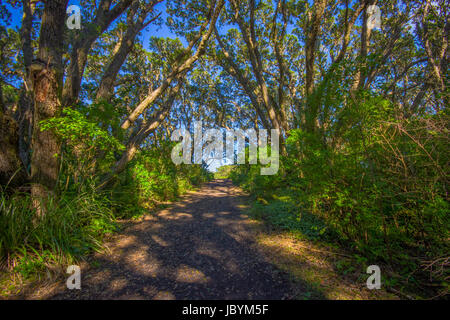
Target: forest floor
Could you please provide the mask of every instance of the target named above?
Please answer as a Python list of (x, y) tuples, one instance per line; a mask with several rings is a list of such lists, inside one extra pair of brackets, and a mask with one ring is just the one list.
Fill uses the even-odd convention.
[(147, 215), (136, 221), (125, 221), (120, 232), (107, 240), (104, 252), (96, 253), (80, 264), (81, 270), (81, 290), (70, 290), (66, 288), (65, 279), (62, 275), (59, 280), (26, 288), (21, 295), (13, 298), (40, 299), (397, 299), (383, 290), (368, 290), (361, 273), (343, 275), (338, 272), (336, 265), (346, 259), (344, 254), (334, 250), (319, 248), (317, 244), (296, 239), (287, 234), (271, 230), (262, 222), (250, 218), (245, 214), (247, 194), (227, 180), (215, 180), (205, 184), (197, 191), (187, 193), (177, 202), (151, 215)]

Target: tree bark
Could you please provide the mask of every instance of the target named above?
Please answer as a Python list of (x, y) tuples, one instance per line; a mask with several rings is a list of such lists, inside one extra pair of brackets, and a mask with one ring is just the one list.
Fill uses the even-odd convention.
[(68, 106), (77, 102), (81, 88), (81, 83), (89, 52), (93, 44), (96, 40), (109, 26), (117, 18), (130, 6), (133, 0), (123, 0), (118, 3), (111, 9), (112, 0), (102, 0), (98, 7), (94, 21), (88, 25), (86, 29), (79, 33), (79, 35), (73, 47), (67, 76), (64, 85), (62, 97), (63, 106)]
[(279, 130), (280, 146), (282, 155), (287, 155), (284, 139), (284, 134), (287, 129), (287, 123), (284, 121), (282, 113), (280, 110), (281, 106), (277, 105), (275, 98), (270, 94), (269, 89), (263, 74), (264, 67), (263, 67), (260, 53), (257, 44), (255, 28), (255, 1), (251, 0), (249, 4), (250, 12), (249, 24), (246, 23), (240, 14), (239, 9), (239, 3), (233, 0), (231, 2), (234, 13), (234, 17), (238, 25), (247, 49), (251, 67), (258, 86), (258, 90), (260, 99), (267, 112), (272, 128)]
[[(142, 101), (137, 105), (127, 118), (121, 125), (121, 129), (128, 129), (131, 125), (148, 107), (150, 105), (165, 92), (170, 85), (178, 76), (180, 74), (190, 69), (195, 62), (203, 55), (207, 43), (213, 31), (216, 22), (224, 5), (224, 0), (220, 0), (216, 3), (214, 2), (211, 6), (211, 15), (202, 26), (196, 37), (191, 41), (188, 47), (176, 60), (174, 68), (171, 72), (158, 88), (154, 90)], [(183, 62), (183, 59), (191, 50), (198, 40), (200, 40), (199, 44), (194, 54), (185, 60)], [(203, 35), (202, 33), (209, 24), (208, 30)]]
[(10, 116), (4, 113), (0, 108), (0, 185), (3, 187), (7, 186), (15, 188), (26, 182), (26, 175), (24, 174), (19, 156), (18, 143), (18, 126), (15, 120)]
[(59, 170), (60, 143), (54, 133), (50, 131), (41, 131), (40, 121), (53, 117), (61, 111), (60, 95), (62, 84), (62, 67), (63, 39), (66, 9), (69, 0), (53, 0), (51, 1), (46, 1), (43, 13), (39, 41), (39, 52), (38, 59), (34, 61), (31, 67), (31, 74), (33, 82), (34, 100), (34, 121), (32, 141), (31, 175), (32, 183), (31, 192), (35, 206), (39, 214), (44, 213), (46, 208), (41, 205), (48, 195), (48, 192), (54, 190), (57, 181)]
[(134, 21), (139, 3), (139, 1), (135, 0), (131, 6), (128, 13), (127, 22), (128, 27), (124, 36), (121, 40), (117, 50), (107, 67), (102, 77), (96, 96), (97, 102), (104, 101), (109, 102), (114, 92), (114, 85), (119, 71), (126, 60), (134, 45), (137, 34), (144, 28), (156, 19), (159, 15), (147, 21), (145, 21), (148, 15), (152, 10), (155, 5), (162, 1), (155, 1), (148, 4), (139, 14), (135, 21)]
[(317, 47), (317, 43), (319, 40), (320, 27), (325, 11), (327, 0), (316, 0), (314, 3), (313, 11), (309, 13), (309, 16), (306, 28), (305, 59), (305, 85), (306, 105), (304, 117), (304, 121), (305, 129), (310, 132), (313, 132), (317, 126), (317, 108), (311, 100), (311, 95), (314, 89), (315, 67), (315, 63)]
[(170, 112), (175, 99), (183, 83), (180, 77), (176, 86), (172, 88), (170, 88), (167, 101), (161, 107), (145, 124), (141, 126), (135, 135), (131, 136), (121, 157), (115, 164), (108, 175), (101, 182), (98, 187), (98, 189), (106, 188), (114, 179), (114, 177), (125, 169), (127, 165), (134, 157), (138, 151), (140, 144), (147, 138), (149, 134), (157, 129), (165, 119)]

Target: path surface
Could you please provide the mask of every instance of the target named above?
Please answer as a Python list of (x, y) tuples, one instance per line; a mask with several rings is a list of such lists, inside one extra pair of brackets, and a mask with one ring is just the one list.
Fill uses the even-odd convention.
[(60, 289), (59, 293), (48, 296), (54, 299), (287, 299), (291, 298), (291, 285), (286, 276), (273, 265), (265, 261), (255, 248), (254, 235), (256, 222), (244, 215), (239, 208), (242, 199), (240, 190), (226, 180), (216, 180), (206, 184), (197, 192), (187, 194), (180, 201), (142, 221), (132, 223), (109, 243), (110, 252), (96, 255), (95, 262), (89, 267), (82, 270), (82, 290)]

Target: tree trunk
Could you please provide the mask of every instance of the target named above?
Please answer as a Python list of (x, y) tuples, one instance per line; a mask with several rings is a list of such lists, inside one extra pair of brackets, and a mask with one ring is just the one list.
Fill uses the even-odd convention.
[(22, 44), (23, 59), (25, 72), (24, 79), (24, 85), (20, 93), (19, 102), (16, 115), (15, 117), (18, 123), (19, 145), (19, 156), (23, 164), (26, 173), (29, 175), (30, 157), (30, 146), (32, 134), (33, 110), (33, 82), (31, 76), (31, 66), (33, 59), (32, 36), (33, 22), (33, 18), (35, 11), (35, 3), (28, 0), (22, 0), (23, 14), (23, 18), (20, 33)]
[(314, 7), (308, 19), (306, 28), (305, 61), (306, 66), (305, 83), (306, 107), (304, 111), (303, 119), (306, 130), (310, 132), (314, 131), (317, 125), (317, 108), (314, 103), (310, 99), (314, 89), (315, 65), (315, 61), (317, 52), (320, 30), (321, 25), (327, 4), (327, 0), (316, 0), (314, 3)]
[(11, 117), (3, 113), (3, 109), (0, 109), (0, 146), (1, 144), (0, 153), (0, 185), (3, 187), (7, 185), (10, 187), (15, 187), (19, 186), (26, 181), (26, 176), (22, 168), (20, 159), (18, 155), (18, 127), (16, 121)]
[(366, 60), (368, 53), (370, 42), (371, 31), (368, 27), (367, 22), (368, 24), (368, 15), (367, 11), (369, 4), (370, 0), (365, 0), (364, 2), (363, 17), (363, 21), (361, 33), (361, 42), (360, 57), (362, 60), (362, 64), (359, 68), (355, 76), (353, 85), (351, 89), (353, 95), (356, 90), (361, 89), (365, 82), (366, 76), (367, 71), (362, 71), (366, 69)]
[(33, 83), (34, 97), (34, 122), (32, 138), (32, 143), (31, 174), (32, 184), (31, 191), (34, 204), (38, 214), (45, 213), (45, 207), (42, 201), (46, 199), (49, 192), (53, 191), (56, 185), (59, 169), (60, 143), (54, 133), (50, 131), (41, 131), (40, 121), (56, 116), (60, 112), (61, 108), (60, 97), (62, 86), (62, 65), (63, 39), (66, 11), (68, 0), (55, 0), (51, 1), (46, 1), (42, 18), (39, 42), (39, 55), (37, 60), (35, 60), (31, 66), (31, 74)]

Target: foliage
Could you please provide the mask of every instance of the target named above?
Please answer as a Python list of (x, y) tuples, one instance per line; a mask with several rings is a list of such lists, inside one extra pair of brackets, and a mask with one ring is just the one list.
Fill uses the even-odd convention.
[(60, 268), (84, 257), (93, 250), (101, 250), (103, 237), (117, 230), (117, 219), (130, 218), (147, 213), (161, 203), (172, 201), (188, 190), (211, 178), (211, 174), (200, 165), (184, 166), (175, 166), (170, 157), (173, 142), (160, 141), (159, 145), (146, 148), (135, 158), (119, 176), (115, 184), (102, 192), (96, 191), (96, 185), (103, 170), (115, 162), (115, 153), (123, 149), (123, 145), (106, 130), (97, 124), (102, 114), (95, 109), (99, 107), (95, 105), (87, 116), (77, 110), (67, 108), (61, 116), (48, 119), (41, 123), (42, 130), (53, 130), (65, 144), (57, 192), (51, 195), (45, 203), (45, 214), (41, 218), (37, 217), (30, 195), (26, 193), (11, 193), (7, 188), (1, 192), (0, 213), (0, 261), (12, 274), (16, 274), (26, 279), (50, 270), (61, 272)]
[(48, 269), (53, 270), (59, 266), (69, 265), (74, 261), (78, 260), (92, 250), (99, 251), (102, 247), (102, 240), (106, 234), (113, 232), (117, 227), (107, 199), (103, 194), (83, 193), (74, 195), (67, 193), (57, 198), (53, 198), (46, 202), (47, 208), (46, 216), (37, 217), (28, 194), (16, 194), (8, 196), (3, 191), (0, 196), (0, 258), (6, 267), (18, 273), (25, 278), (44, 272)]
[(323, 233), (370, 260), (386, 263), (403, 276), (410, 279), (410, 283), (429, 281), (430, 277), (445, 289), (448, 272), (425, 273), (426, 261), (441, 261), (449, 251), (449, 207), (447, 195), (448, 182), (446, 172), (449, 172), (448, 145), (449, 116), (443, 112), (425, 117), (402, 119), (392, 105), (378, 97), (361, 92), (355, 102), (343, 108), (325, 130), (309, 133), (299, 129), (291, 130), (288, 141), (289, 156), (282, 159), (279, 174), (270, 178), (258, 175), (257, 167), (237, 166), (231, 174), (235, 182), (251, 192), (258, 201), (253, 207), (252, 212), (277, 227), (310, 237), (311, 222), (302, 218), (306, 216), (313, 216), (326, 226), (315, 230)]
[(171, 161), (170, 152), (175, 143), (161, 141), (159, 146), (154, 146), (144, 150), (131, 162), (127, 169), (119, 177), (118, 181), (111, 190), (111, 198), (114, 203), (114, 209), (117, 217), (132, 217), (144, 210), (155, 209), (159, 203), (175, 200), (180, 195), (211, 178), (211, 174), (199, 165), (176, 165)]
[[(142, 152), (119, 177), (118, 181), (112, 188), (99, 193), (90, 179), (84, 182), (82, 186), (60, 183), (58, 184), (64, 188), (46, 201), (46, 213), (40, 218), (36, 216), (29, 194), (8, 194), (5, 190), (0, 193), (0, 262), (8, 270), (25, 278), (29, 278), (42, 273), (48, 269), (63, 273), (61, 268), (81, 259), (90, 252), (102, 250), (102, 240), (104, 236), (117, 230), (117, 219), (130, 218), (147, 213), (161, 202), (172, 201), (188, 190), (211, 178), (211, 174), (198, 165), (186, 166), (176, 166), (172, 163), (169, 152), (160, 153), (160, 149), (154, 148)], [(68, 165), (63, 166), (67, 169), (62, 172), (61, 180), (74, 181), (73, 173)], [(160, 147), (169, 150), (173, 142)]]
[[(121, 6), (109, 1), (81, 1), (83, 23), (81, 32), (53, 25), (65, 18), (64, 2), (8, 0), (0, 4), (0, 118), (13, 124), (1, 133), (0, 174), (11, 186), (2, 185), (0, 221), (0, 258), (27, 275), (56, 261), (71, 260), (99, 247), (102, 234), (112, 232), (115, 219), (129, 218), (152, 210), (212, 177), (202, 165), (176, 166), (171, 161), (171, 132), (182, 127), (193, 133), (194, 121), (203, 121), (203, 126), (233, 129), (278, 129), (280, 133), (281, 168), (275, 176), (261, 176), (259, 165), (224, 166), (215, 173), (216, 178), (231, 178), (253, 195), (255, 201), (251, 214), (275, 227), (294, 233), (298, 237), (338, 243), (354, 251), (364, 261), (379, 261), (389, 264), (396, 273), (419, 285), (448, 288), (449, 217), (448, 190), (449, 155), (448, 70), (448, 10), (445, 1), (389, 0), (376, 2), (382, 13), (382, 27), (371, 30), (366, 27), (367, 1), (226, 1), (215, 20), (218, 1), (191, 1), (169, 0), (163, 3), (168, 37), (151, 36), (161, 24), (158, 1), (123, 1)], [(37, 198), (48, 191), (48, 199), (42, 221), (35, 223)], [(42, 135), (40, 129), (56, 133)], [(29, 181), (39, 188), (29, 188)]]
[(214, 174), (214, 178), (217, 179), (225, 179), (230, 178), (230, 174), (232, 173), (235, 168), (235, 166), (231, 165), (226, 165), (219, 167)]
[(85, 115), (75, 109), (66, 108), (63, 115), (59, 117), (54, 117), (41, 122), (41, 130), (54, 130), (62, 140), (66, 141), (73, 147), (81, 143), (84, 143), (85, 152), (95, 148), (102, 150), (114, 151), (115, 150), (119, 151), (124, 149), (124, 147), (118, 140), (113, 137), (105, 130), (98, 126), (97, 122), (89, 121)]

